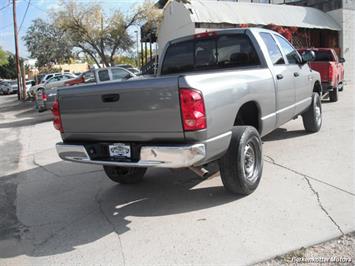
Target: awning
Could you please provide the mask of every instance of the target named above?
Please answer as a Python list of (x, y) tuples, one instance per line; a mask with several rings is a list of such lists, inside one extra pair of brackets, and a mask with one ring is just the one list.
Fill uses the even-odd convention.
[(190, 0), (190, 3), (185, 4), (192, 14), (191, 19), (196, 23), (212, 23), (216, 24), (220, 23), (237, 24), (245, 24), (264, 25), (273, 24), (281, 26), (306, 28), (319, 29), (326, 29), (340, 31), (341, 29), (335, 20), (329, 15), (315, 8), (286, 5), (263, 4), (251, 3), (242, 3), (223, 1), (214, 1)]

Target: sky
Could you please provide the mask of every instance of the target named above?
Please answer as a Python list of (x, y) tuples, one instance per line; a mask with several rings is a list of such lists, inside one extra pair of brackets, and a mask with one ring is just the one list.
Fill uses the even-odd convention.
[[(59, 8), (59, 0), (16, 0), (17, 25), (19, 33), (19, 53), (21, 57), (29, 58), (30, 56), (23, 42), (22, 38), (26, 33), (27, 28), (31, 25), (32, 19), (41, 18), (48, 21), (49, 20), (48, 13), (49, 10)], [(14, 40), (13, 17), (12, 10), (12, 0), (0, 0), (0, 45), (3, 50), (14, 53), (15, 49)], [(115, 9), (120, 9), (125, 12), (128, 12), (135, 4), (143, 2), (143, 0), (102, 0), (98, 1), (82, 0), (76, 0), (79, 2), (84, 3), (97, 2), (101, 3), (107, 15)], [(135, 29), (131, 29), (132, 35)]]

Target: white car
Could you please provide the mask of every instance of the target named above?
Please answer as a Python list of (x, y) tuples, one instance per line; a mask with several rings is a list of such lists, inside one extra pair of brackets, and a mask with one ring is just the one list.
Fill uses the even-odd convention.
[(70, 73), (66, 73), (64, 74), (56, 75), (48, 79), (44, 82), (34, 86), (31, 86), (28, 91), (29, 95), (35, 95), (39, 89), (48, 89), (50, 88), (64, 86), (65, 81), (75, 78), (76, 78), (76, 76)]

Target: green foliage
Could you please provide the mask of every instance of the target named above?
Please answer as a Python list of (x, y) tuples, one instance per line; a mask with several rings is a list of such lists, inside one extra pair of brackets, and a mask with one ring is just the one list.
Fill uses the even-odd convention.
[(114, 64), (128, 64), (136, 67), (137, 65), (137, 59), (134, 57), (125, 56), (121, 56), (119, 57), (115, 57), (114, 60)]
[(49, 66), (44, 66), (40, 68), (39, 69), (39, 74), (43, 74), (56, 73), (63, 71), (62, 70), (61, 68), (53, 67), (52, 68), (49, 64)]
[(4, 65), (8, 63), (8, 56), (6, 52), (2, 50), (1, 46), (0, 48), (0, 66)]
[(37, 64), (39, 67), (46, 66), (52, 64), (63, 63), (68, 61), (72, 56), (72, 49), (73, 47), (67, 37), (64, 31), (57, 27), (53, 24), (45, 22), (41, 19), (35, 19), (32, 23), (28, 29), (23, 39), (28, 50), (32, 58), (37, 58)]
[(139, 25), (145, 22), (155, 20), (151, 17), (156, 14), (153, 4), (149, 2), (146, 2), (136, 8), (132, 9), (132, 13), (128, 15), (123, 14), (120, 10), (115, 10), (110, 17), (105, 14), (101, 5), (94, 3), (90, 3), (81, 4), (73, 0), (69, 0), (62, 3), (64, 9), (54, 12), (54, 16), (56, 25), (65, 31), (72, 44), (78, 49), (92, 58), (97, 64), (101, 63), (108, 67), (114, 63), (114, 59), (117, 53), (120, 54), (131, 51), (130, 50), (134, 44), (134, 42), (128, 32), (128, 28), (134, 25)]
[(3, 65), (0, 66), (0, 78), (5, 79), (15, 79), (17, 78), (16, 65), (16, 60), (14, 55), (10, 54), (7, 58), (7, 63)]

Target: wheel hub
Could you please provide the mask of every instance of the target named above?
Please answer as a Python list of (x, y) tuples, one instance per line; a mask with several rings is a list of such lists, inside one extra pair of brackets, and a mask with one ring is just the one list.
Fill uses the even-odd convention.
[(244, 169), (245, 175), (247, 179), (252, 180), (253, 178), (253, 174), (255, 169), (256, 161), (256, 157), (254, 147), (251, 143), (249, 143), (245, 146), (244, 153)]

